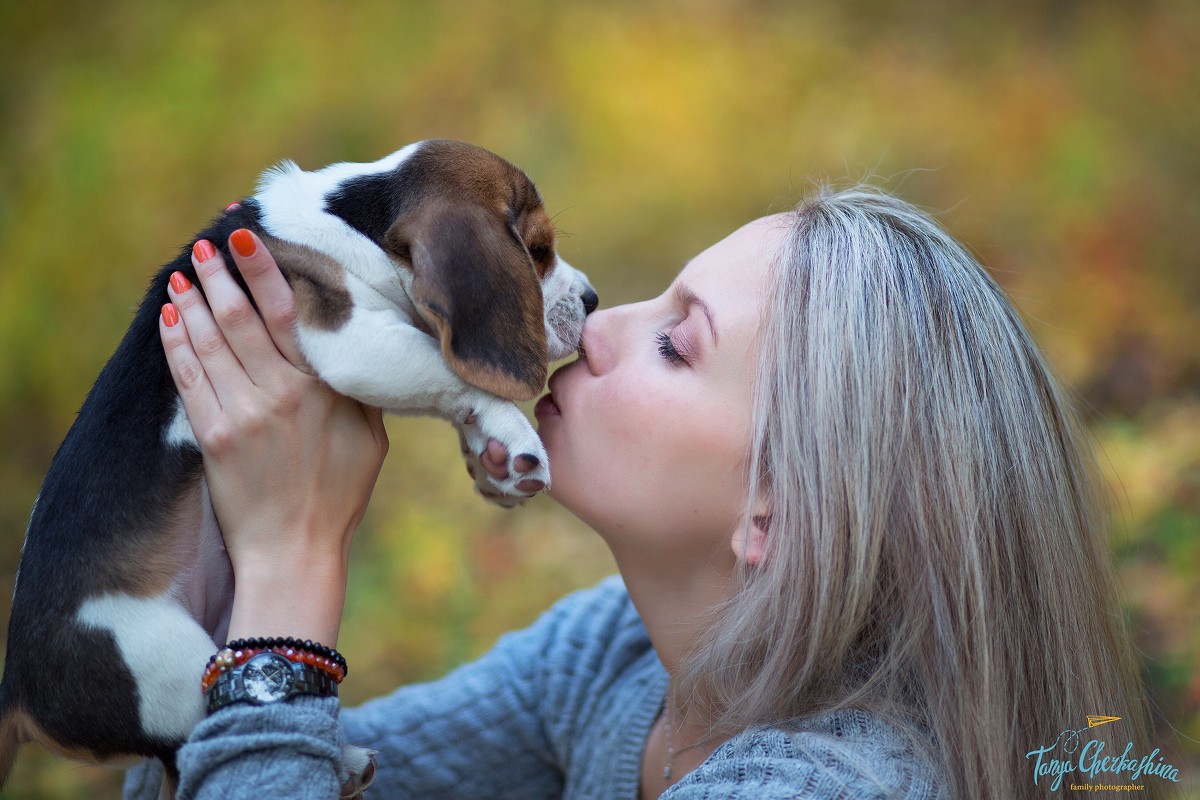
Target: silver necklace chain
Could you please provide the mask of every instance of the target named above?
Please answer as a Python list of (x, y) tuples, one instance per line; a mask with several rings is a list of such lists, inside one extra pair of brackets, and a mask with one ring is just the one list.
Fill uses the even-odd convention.
[[(673, 743), (673, 730), (675, 726), (674, 717), (674, 711), (669, 688), (663, 703), (665, 723), (666, 762), (663, 770), (662, 777), (669, 784), (673, 783), (673, 762), (676, 752)], [(690, 751), (706, 744), (708, 740), (703, 739), (678, 751), (681, 753)]]
[(674, 751), (672, 740), (673, 714), (669, 691), (664, 701), (666, 721), (665, 739), (666, 741), (666, 763), (663, 772), (663, 779), (669, 783), (673, 783), (672, 778)]

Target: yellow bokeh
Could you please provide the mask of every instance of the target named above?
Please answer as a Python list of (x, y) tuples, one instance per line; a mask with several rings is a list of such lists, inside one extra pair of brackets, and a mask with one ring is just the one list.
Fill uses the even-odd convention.
[[(260, 171), (286, 157), (309, 169), (344, 160), (373, 160), (413, 140), (438, 136), (471, 140), (512, 160), (533, 176), (559, 229), (561, 254), (588, 272), (606, 306), (659, 292), (687, 259), (752, 217), (786, 209), (820, 181), (873, 181), (930, 210), (987, 265), (1011, 295), (1039, 344), (1087, 410), (1118, 505), (1113, 535), (1152, 695), (1170, 726), (1200, 740), (1200, 322), (1200, 59), (1200, 5), (1190, 0), (944, 4), (934, 0), (783, 3), (761, 0), (430, 2), (260, 3), (115, 0), (104, 3), (8, 3), (0, 14), (0, 592), (8, 598), (26, 521), (42, 477), (77, 408), (129, 322), (150, 275), (230, 200), (250, 194)], [(501, 632), (529, 622), (554, 599), (615, 569), (602, 541), (545, 497), (511, 513), (492, 508), (473, 495), (450, 426), (429, 420), (390, 420), (391, 453), (356, 543), (341, 645), (353, 664), (346, 698), (354, 703), (404, 682), (430, 679), (486, 649)], [(73, 764), (24, 747), (4, 797), (116, 797), (120, 773)], [(1156, 739), (1188, 778), (1200, 777), (1197, 747), (1164, 724)]]

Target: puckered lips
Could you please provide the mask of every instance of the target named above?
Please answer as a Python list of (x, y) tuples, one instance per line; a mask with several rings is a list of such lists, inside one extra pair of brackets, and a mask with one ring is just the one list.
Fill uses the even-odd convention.
[(560, 416), (562, 412), (554, 398), (555, 382), (566, 370), (578, 363), (582, 357), (558, 368), (551, 376), (547, 384), (548, 392), (539, 399), (535, 405), (533, 413), (538, 418)]
[(553, 398), (552, 393), (547, 393), (539, 399), (534, 408), (534, 416), (540, 419), (549, 416), (557, 416), (561, 413)]

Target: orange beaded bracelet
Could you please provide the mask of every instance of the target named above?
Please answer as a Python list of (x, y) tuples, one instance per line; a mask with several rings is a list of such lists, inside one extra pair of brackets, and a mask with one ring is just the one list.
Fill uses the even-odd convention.
[(211, 657), (204, 671), (201, 682), (202, 693), (206, 694), (221, 672), (243, 664), (255, 655), (266, 652), (275, 653), (295, 663), (309, 664), (325, 672), (335, 683), (340, 684), (348, 672), (345, 660), (336, 650), (306, 640), (302, 641), (291, 638), (277, 639), (272, 637), (247, 640), (236, 640), (228, 644)]

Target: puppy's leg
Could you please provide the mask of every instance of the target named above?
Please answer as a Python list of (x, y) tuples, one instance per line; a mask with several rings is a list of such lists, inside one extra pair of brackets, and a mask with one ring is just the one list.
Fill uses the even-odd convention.
[(340, 785), (340, 800), (352, 800), (362, 798), (364, 793), (374, 780), (376, 773), (376, 751), (351, 745), (344, 745), (341, 750), (341, 756), (338, 768), (338, 777)]
[[(522, 472), (514, 478), (511, 466), (517, 460), (507, 456), (507, 466), (503, 467), (504, 475), (497, 469), (484, 466), (483, 459), (484, 451), (489, 448), (489, 440), (506, 441), (502, 436), (495, 435), (494, 421), (487, 427), (476, 424), (455, 424), (459, 437), (460, 447), (468, 472), (480, 494), (492, 502), (503, 507), (512, 508), (522, 503), (530, 493), (541, 490), (537, 485), (525, 483), (533, 472), (529, 471)], [(510, 484), (514, 481), (525, 488), (524, 492), (513, 495), (497, 493), (496, 486)], [(517, 423), (523, 426), (528, 424), (522, 414)], [(494, 416), (485, 408), (482, 413), (486, 417)], [(520, 465), (523, 469), (533, 462), (523, 461)], [(499, 400), (500, 403), (511, 406), (507, 401)], [(489, 457), (495, 463), (497, 459)]]
[[(105, 630), (112, 634), (122, 659), (137, 682), (138, 709), (142, 731), (147, 737), (164, 742), (183, 742), (204, 713), (203, 700), (199, 687), (199, 678), (213, 650), (213, 640), (170, 592), (158, 596), (140, 597), (117, 593), (91, 598), (82, 605), (75, 618), (84, 627)], [(169, 632), (170, 640), (164, 639), (164, 632)]]
[[(531, 479), (548, 486), (550, 479), (547, 454), (530, 422), (515, 404), (467, 384), (447, 367), (436, 340), (413, 327), (393, 310), (355, 307), (349, 319), (334, 332), (298, 326), (298, 338), (304, 355), (317, 374), (338, 392), (393, 413), (405, 415), (433, 415), (447, 419), (460, 429), (476, 457), (484, 451), (490, 438), (497, 439), (508, 452), (507, 477), (486, 476), (485, 482), (493, 493), (518, 502), (536, 493), (517, 489), (517, 484)], [(519, 473), (516, 466), (534, 466)]]

